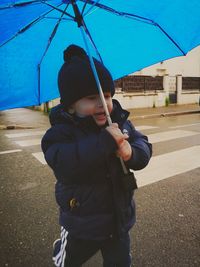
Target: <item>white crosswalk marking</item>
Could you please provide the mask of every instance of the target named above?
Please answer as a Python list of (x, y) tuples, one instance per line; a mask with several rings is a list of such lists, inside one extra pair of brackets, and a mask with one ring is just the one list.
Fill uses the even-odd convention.
[(174, 129), (179, 128), (189, 127), (193, 126), (200, 125), (200, 123), (196, 122), (198, 123), (187, 124), (183, 125), (172, 126), (168, 128)]
[[(152, 143), (156, 143), (166, 141), (183, 137), (192, 136), (198, 134), (197, 132), (180, 130), (173, 130), (175, 131), (170, 131), (162, 132), (151, 134), (148, 135), (149, 141)], [(20, 146), (25, 147), (29, 146), (40, 145), (41, 141), (41, 138), (37, 139), (34, 139), (18, 141), (16, 141), (14, 142)]]
[(4, 135), (9, 138), (13, 138), (24, 137), (29, 136), (42, 135), (46, 132), (44, 131), (34, 131), (30, 132), (24, 132), (20, 133), (8, 134)]
[[(144, 169), (140, 171), (135, 172), (139, 187), (140, 187), (174, 176), (191, 170), (200, 167), (200, 145), (194, 146), (184, 149), (179, 150), (156, 156), (153, 156), (148, 166)], [(164, 142), (176, 139), (193, 136), (199, 134), (199, 132), (183, 130), (184, 129), (177, 129), (179, 128), (198, 125), (199, 123), (191, 124), (168, 127), (172, 130), (162, 132), (158, 132), (148, 135), (149, 141), (154, 144), (160, 142)], [(14, 139), (13, 141), (17, 144), (22, 147), (36, 146), (41, 144), (42, 135), (44, 134), (44, 131), (35, 131), (31, 132), (25, 132), (10, 134), (6, 134), (6, 137)], [(44, 157), (43, 153), (40, 148), (40, 151), (32, 154), (43, 166), (47, 164)], [(158, 129), (159, 127), (148, 125), (140, 125), (135, 128), (141, 131), (141, 130)], [(35, 136), (38, 135), (38, 138), (31, 139), (25, 140), (16, 140), (20, 137)], [(19, 149), (17, 150), (13, 150), (1, 151), (0, 154), (14, 153), (22, 150)]]
[(25, 147), (37, 145), (41, 144), (41, 139), (31, 139), (27, 140), (17, 141), (14, 142), (20, 146)]
[(153, 157), (150, 162), (148, 166), (145, 169), (138, 171), (135, 172), (138, 184), (139, 187), (147, 185), (167, 178), (186, 172), (196, 168), (200, 167), (200, 146), (194, 146), (192, 147), (168, 153)]
[(47, 164), (45, 159), (44, 156), (43, 152), (38, 152), (36, 153), (32, 153), (32, 155), (44, 165)]
[(0, 151), (0, 155), (5, 154), (13, 153), (17, 152), (21, 152), (23, 150), (19, 149), (15, 149), (17, 150), (10, 150), (4, 151)]
[(160, 127), (146, 125), (139, 125), (141, 126), (136, 126), (135, 128), (140, 131), (144, 130), (155, 129)]
[(179, 130), (176, 130), (172, 131), (168, 131), (156, 133), (148, 135), (149, 141), (152, 143), (154, 143), (166, 141), (174, 139), (196, 135), (198, 134), (198, 132), (190, 131)]

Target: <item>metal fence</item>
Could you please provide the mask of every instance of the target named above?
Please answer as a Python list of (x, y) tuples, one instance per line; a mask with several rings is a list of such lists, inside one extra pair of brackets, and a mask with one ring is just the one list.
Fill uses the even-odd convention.
[[(144, 76), (140, 75), (140, 76), (133, 75), (131, 76), (126, 76), (120, 79), (116, 80), (115, 81), (115, 86), (116, 88), (120, 88), (125, 92), (138, 92), (142, 93), (148, 91), (153, 91), (155, 92), (159, 90), (159, 91), (164, 89), (163, 86), (163, 76), (154, 76), (156, 77), (148, 76)], [(200, 91), (200, 77), (182, 77), (182, 90), (195, 90)], [(169, 82), (170, 91), (176, 91), (176, 76), (169, 76), (170, 79)]]
[(200, 90), (200, 77), (183, 77), (182, 80), (182, 89), (185, 90)]
[(123, 91), (128, 92), (141, 92), (150, 91), (163, 90), (163, 77), (161, 76), (154, 76), (156, 77), (148, 76), (137, 76), (133, 75), (135, 76), (127, 76), (122, 78), (115, 81), (115, 87), (123, 88), (122, 89)]

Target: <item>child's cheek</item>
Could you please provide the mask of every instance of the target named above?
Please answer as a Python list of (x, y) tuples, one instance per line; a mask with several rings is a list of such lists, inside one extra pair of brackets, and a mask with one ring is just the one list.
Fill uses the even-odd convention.
[(94, 104), (90, 103), (85, 104), (87, 105), (81, 105), (80, 107), (80, 111), (79, 111), (81, 114), (88, 115), (88, 116), (93, 114), (94, 112)]

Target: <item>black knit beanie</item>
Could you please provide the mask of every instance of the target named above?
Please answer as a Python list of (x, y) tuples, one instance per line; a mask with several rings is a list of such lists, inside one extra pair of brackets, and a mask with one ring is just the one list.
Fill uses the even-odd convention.
[[(98, 94), (98, 90), (94, 76), (90, 64), (89, 59), (85, 51), (81, 47), (74, 45), (70, 45), (64, 52), (64, 59), (65, 63), (62, 66), (58, 74), (58, 85), (61, 99), (61, 103), (67, 108), (78, 100), (89, 95)], [(112, 77), (110, 73), (104, 65), (94, 58), (93, 57), (95, 65), (99, 78), (103, 92), (110, 92), (112, 97), (115, 92), (114, 83)]]

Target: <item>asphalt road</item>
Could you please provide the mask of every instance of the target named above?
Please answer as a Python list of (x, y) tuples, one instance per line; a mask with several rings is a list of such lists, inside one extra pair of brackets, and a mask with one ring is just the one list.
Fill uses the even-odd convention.
[[(154, 153), (152, 163), (155, 168), (148, 172), (151, 179), (146, 184), (142, 182), (135, 195), (137, 207), (137, 223), (133, 228), (131, 232), (132, 255), (136, 267), (186, 267), (200, 266), (200, 222), (199, 218), (200, 188), (200, 166), (198, 157), (192, 158), (199, 151), (200, 143), (200, 113), (191, 115), (177, 116), (162, 118), (136, 120), (134, 125), (153, 140)], [(54, 197), (54, 186), (55, 180), (52, 172), (46, 164), (42, 164), (42, 160), (40, 156), (41, 149), (36, 140), (40, 140), (42, 135), (40, 131), (44, 131), (48, 126), (47, 120), (43, 117), (38, 124), (34, 124), (34, 129), (0, 130), (0, 171), (1, 187), (0, 232), (1, 236), (0, 249), (0, 266), (23, 267), (52, 267), (51, 255), (52, 251), (52, 243), (59, 235), (58, 212)], [(99, 252), (91, 259), (83, 267), (98, 267), (102, 266), (101, 256)], [(145, 177), (146, 173), (138, 173), (138, 182)], [(38, 118), (32, 118), (35, 122), (40, 117), (39, 113), (35, 113)], [(173, 167), (166, 168), (172, 161)], [(23, 136), (28, 133), (32, 135)], [(167, 164), (162, 160), (166, 159)], [(35, 143), (31, 142), (34, 138)], [(30, 117), (28, 123), (31, 123)]]

